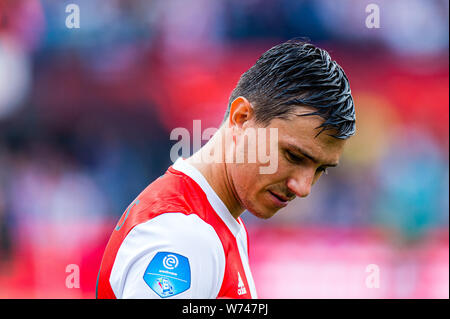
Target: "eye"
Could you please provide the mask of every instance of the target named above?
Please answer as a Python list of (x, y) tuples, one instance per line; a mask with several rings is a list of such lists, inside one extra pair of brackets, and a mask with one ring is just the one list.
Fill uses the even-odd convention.
[(317, 170), (318, 173), (322, 173), (326, 175), (328, 175), (328, 171), (326, 167), (319, 167)]
[(303, 159), (303, 158), (298, 156), (294, 154), (289, 151), (286, 151), (286, 156), (289, 161), (296, 164), (301, 162)]

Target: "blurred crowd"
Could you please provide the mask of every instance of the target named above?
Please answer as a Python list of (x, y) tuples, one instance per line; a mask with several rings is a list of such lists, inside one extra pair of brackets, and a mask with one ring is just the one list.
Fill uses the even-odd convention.
[[(328, 50), (344, 69), (350, 80), (357, 110), (357, 135), (351, 139), (339, 167), (320, 180), (307, 199), (298, 199), (269, 222), (258, 220), (249, 214), (242, 215), (248, 224), (267, 228), (284, 225), (366, 228), (380, 227), (392, 232), (397, 240), (411, 242), (423, 240), (437, 229), (448, 232), (449, 186), (448, 143), (448, 41), (449, 1), (401, 0), (379, 0), (381, 29), (368, 29), (365, 25), (367, 1), (352, 0), (332, 1), (192, 0), (149, 1), (145, 0), (74, 0), (70, 1), (0, 0), (0, 278), (21, 249), (30, 245), (43, 250), (50, 246), (68, 256), (92, 239), (103, 244), (116, 221), (137, 195), (170, 166), (171, 130), (177, 127), (192, 129), (192, 120), (201, 119), (203, 128), (218, 127), (223, 117), (230, 93), (242, 73), (254, 63), (260, 54), (274, 45), (291, 38), (303, 37)], [(80, 6), (80, 29), (67, 29), (65, 7), (70, 2)]]

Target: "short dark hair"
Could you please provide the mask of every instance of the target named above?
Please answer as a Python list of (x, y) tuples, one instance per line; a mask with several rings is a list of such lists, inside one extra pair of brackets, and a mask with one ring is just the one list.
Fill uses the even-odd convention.
[(341, 139), (345, 139), (355, 134), (355, 109), (348, 79), (342, 68), (331, 58), (328, 52), (309, 43), (298, 40), (290, 40), (273, 47), (261, 55), (254, 65), (243, 74), (231, 94), (224, 120), (229, 116), (231, 104), (239, 95), (245, 97), (254, 106), (255, 120), (258, 124), (268, 125), (273, 118), (286, 118), (291, 115), (296, 108), (303, 105), (313, 107), (316, 111), (301, 116), (314, 115), (319, 115), (325, 120), (318, 128), (322, 128), (317, 135), (326, 130), (333, 129), (338, 133), (330, 136)]

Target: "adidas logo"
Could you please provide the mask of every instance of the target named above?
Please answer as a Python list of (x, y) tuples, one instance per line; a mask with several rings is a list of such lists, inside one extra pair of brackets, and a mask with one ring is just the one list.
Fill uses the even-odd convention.
[(238, 295), (242, 295), (247, 293), (246, 290), (245, 286), (243, 282), (239, 272), (238, 273)]

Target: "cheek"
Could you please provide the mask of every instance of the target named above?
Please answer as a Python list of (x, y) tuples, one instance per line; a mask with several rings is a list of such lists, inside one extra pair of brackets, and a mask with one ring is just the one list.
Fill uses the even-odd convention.
[(259, 176), (257, 173), (257, 168), (255, 165), (245, 164), (241, 164), (243, 165), (238, 164), (237, 167), (234, 178), (235, 184), (238, 184), (241, 189), (253, 189), (252, 185), (255, 185), (259, 180)]
[(264, 175), (259, 174), (259, 169), (257, 165), (247, 164), (245, 165), (237, 165), (235, 172), (232, 176), (235, 189), (238, 195), (241, 200), (249, 199), (254, 200), (256, 195), (261, 189), (265, 187), (266, 180)]

